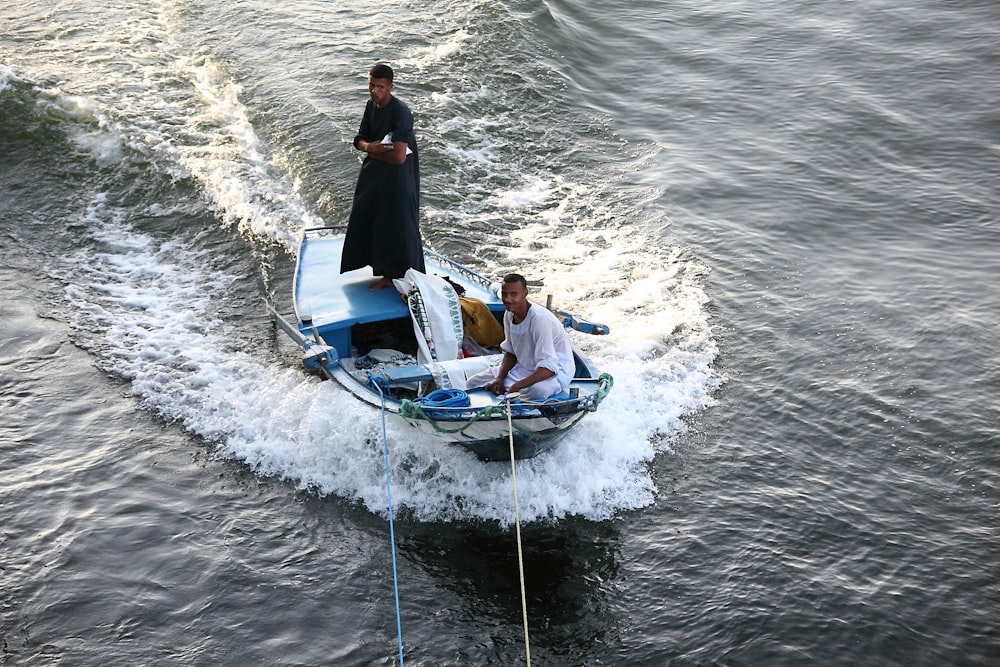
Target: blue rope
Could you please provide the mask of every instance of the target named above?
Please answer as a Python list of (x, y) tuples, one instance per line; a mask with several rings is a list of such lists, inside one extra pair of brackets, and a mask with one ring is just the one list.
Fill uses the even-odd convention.
[(415, 402), (426, 408), (445, 407), (467, 407), (472, 404), (468, 395), (465, 391), (454, 388), (447, 389), (438, 389), (433, 391), (421, 398), (416, 399)]
[(422, 407), (427, 417), (431, 419), (446, 419), (455, 415), (451, 412), (439, 410), (433, 408), (454, 408), (469, 407), (471, 403), (469, 396), (465, 391), (453, 388), (435, 390), (423, 397), (415, 399), (415, 403)]
[(381, 413), (383, 437), (383, 446), (388, 504), (388, 513), (390, 533), (394, 589), (396, 619), (400, 667), (404, 667), (403, 656), (403, 646), (398, 584), (398, 578), (395, 543), (393, 515), (393, 507), (391, 493), (391, 479), (389, 454), (387, 441), (385, 396), (380, 385), (369, 371), (368, 375), (373, 385), (378, 391), (381, 399)]

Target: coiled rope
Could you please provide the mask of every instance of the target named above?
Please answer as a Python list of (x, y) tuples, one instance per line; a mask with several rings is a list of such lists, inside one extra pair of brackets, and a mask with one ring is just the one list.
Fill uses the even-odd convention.
[(391, 492), (391, 480), (390, 463), (387, 439), (385, 395), (381, 386), (369, 371), (369, 377), (373, 385), (378, 391), (381, 398), (381, 411), (384, 461), (388, 504), (388, 516), (390, 533), (393, 579), (398, 645), (400, 667), (404, 667), (403, 654), (403, 642), (401, 626), (401, 616), (399, 598), (398, 578), (394, 530), (393, 507)]
[(425, 396), (412, 401), (431, 419), (438, 419), (447, 418), (449, 410), (442, 411), (437, 408), (467, 408), (471, 406), (469, 395), (464, 391), (456, 388), (436, 389)]
[(523, 557), (520, 529), (519, 509), (516, 478), (516, 471), (514, 445), (514, 431), (512, 427), (510, 404), (511, 395), (507, 394), (504, 398), (507, 408), (506, 412), (508, 424), (510, 455), (512, 474), (513, 499), (515, 514), (515, 526), (517, 549), (523, 624), (525, 642), (526, 664), (530, 667), (530, 648), (528, 626)]
[(425, 408), (450, 407), (470, 407), (470, 400), (468, 395), (465, 391), (455, 388), (438, 389), (431, 392), (427, 395), (414, 401)]

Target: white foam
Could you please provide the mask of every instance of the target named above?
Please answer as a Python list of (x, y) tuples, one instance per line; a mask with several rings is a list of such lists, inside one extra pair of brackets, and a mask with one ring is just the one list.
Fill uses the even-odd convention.
[(515, 210), (522, 210), (532, 206), (537, 206), (549, 200), (552, 196), (555, 190), (551, 182), (537, 178), (523, 183), (521, 187), (500, 191), (495, 197), (496, 204), (500, 207)]
[(21, 78), (14, 74), (13, 70), (8, 66), (0, 63), (0, 93), (10, 87), (12, 83), (21, 82)]
[(471, 36), (469, 32), (462, 27), (450, 33), (434, 44), (416, 49), (410, 54), (401, 59), (399, 63), (401, 67), (419, 70), (435, 65), (460, 52), (465, 42), (469, 40)]
[[(120, 162), (123, 150), (135, 151), (150, 160), (158, 170), (177, 180), (190, 178), (197, 182), (208, 206), (218, 214), (222, 223), (293, 248), (303, 227), (324, 224), (300, 199), (297, 180), (289, 173), (283, 158), (263, 145), (240, 98), (243, 91), (214, 56), (190, 52), (176, 45), (168, 16), (140, 18), (135, 15), (124, 26), (133, 32), (134, 39), (104, 44), (109, 51), (139, 49), (127, 56), (131, 65), (141, 71), (141, 85), (127, 78), (89, 92), (68, 93), (58, 86), (39, 90), (39, 104), (51, 106), (79, 121), (69, 138), (80, 148), (92, 154), (102, 165)], [(99, 67), (101, 63), (81, 62), (79, 67)], [(14, 76), (0, 71), (4, 81)]]

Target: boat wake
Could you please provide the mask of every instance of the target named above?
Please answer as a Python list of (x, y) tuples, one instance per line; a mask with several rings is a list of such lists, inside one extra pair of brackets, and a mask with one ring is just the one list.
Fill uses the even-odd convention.
[[(144, 57), (146, 77), (158, 84), (140, 86), (142, 93), (109, 97), (96, 85), (92, 96), (49, 88), (37, 91), (38, 104), (56, 111), (71, 142), (107, 173), (168, 183), (161, 191), (144, 193), (142, 204), (108, 193), (122, 183), (95, 194), (82, 215), (77, 252), (58, 258), (49, 271), (64, 285), (75, 342), (93, 353), (103, 369), (125, 380), (144, 408), (210, 443), (219, 456), (241, 461), (259, 474), (287, 480), (298, 488), (358, 501), (374, 512), (386, 512), (380, 416), (333, 385), (301, 372), (296, 351), (272, 336), (260, 286), (272, 278), (255, 253), (258, 246), (294, 247), (298, 230), (323, 223), (298, 194), (299, 177), (262, 145), (237, 85), (211, 54), (171, 57), (172, 49), (154, 49)], [(545, 520), (577, 515), (598, 521), (651, 504), (657, 496), (650, 465), (684, 429), (684, 417), (709, 405), (721, 380), (711, 367), (717, 352), (704, 308), (703, 269), (696, 259), (668, 245), (658, 224), (645, 225), (600, 174), (588, 188), (540, 168), (527, 174), (501, 173), (495, 180), (505, 186), (453, 211), (456, 237), (474, 226), (491, 252), (459, 259), (488, 276), (515, 269), (546, 283), (532, 294), (537, 301), (552, 293), (556, 307), (611, 326), (609, 337), (578, 337), (577, 345), (615, 379), (614, 389), (603, 405), (551, 451), (517, 465), (522, 520)], [(461, 447), (445, 445), (391, 419), (385, 426), (393, 467), (393, 498), (398, 510), (420, 521), (510, 520), (510, 468), (502, 462), (485, 464)], [(172, 218), (218, 220), (218, 228), (175, 234), (154, 229), (157, 219), (173, 225)], [(171, 34), (159, 17), (143, 24), (152, 44), (172, 45)], [(444, 243), (449, 238), (434, 228), (447, 210), (428, 205), (428, 231)], [(217, 252), (220, 236), (245, 253), (235, 260)], [(510, 222), (490, 228), (483, 219), (504, 219)], [(482, 166), (469, 163), (468, 180)]]
[[(274, 341), (269, 349), (248, 349), (246, 335), (235, 322), (219, 316), (217, 295), (227, 293), (241, 278), (217, 267), (209, 251), (157, 239), (122, 222), (123, 213), (99, 195), (88, 209), (86, 232), (91, 238), (62, 269), (77, 342), (93, 352), (104, 369), (127, 380), (131, 390), (145, 408), (211, 443), (219, 456), (241, 460), (258, 474), (281, 478), (311, 492), (357, 500), (374, 512), (386, 512), (380, 414), (332, 384), (302, 373), (294, 351)], [(617, 377), (615, 389), (599, 410), (545, 455), (519, 463), (518, 482), (522, 520), (551, 520), (575, 514), (598, 521), (652, 503), (656, 493), (649, 469), (650, 462), (683, 427), (682, 416), (710, 402), (712, 344), (693, 334), (674, 340), (649, 341), (641, 330), (666, 315), (654, 309), (645, 321), (605, 337), (583, 340), (588, 352)], [(510, 521), (510, 469), (504, 462), (485, 464), (461, 447), (445, 445), (391, 419), (385, 426), (393, 469), (393, 499), (398, 511), (422, 521), (463, 520)], [(262, 306), (258, 326), (269, 327)], [(610, 297), (603, 307), (612, 308), (616, 300)]]

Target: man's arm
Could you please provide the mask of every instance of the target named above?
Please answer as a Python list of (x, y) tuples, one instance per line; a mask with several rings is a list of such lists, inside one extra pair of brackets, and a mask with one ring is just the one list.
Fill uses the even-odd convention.
[(390, 164), (401, 165), (405, 162), (406, 158), (407, 143), (402, 141), (394, 141), (391, 145), (385, 144), (380, 141), (367, 142), (363, 140), (359, 140), (356, 147), (373, 159), (382, 162)]
[(497, 372), (496, 378), (484, 387), (498, 395), (504, 393), (504, 381), (507, 375), (517, 362), (517, 358), (514, 354), (505, 351), (503, 358)]

